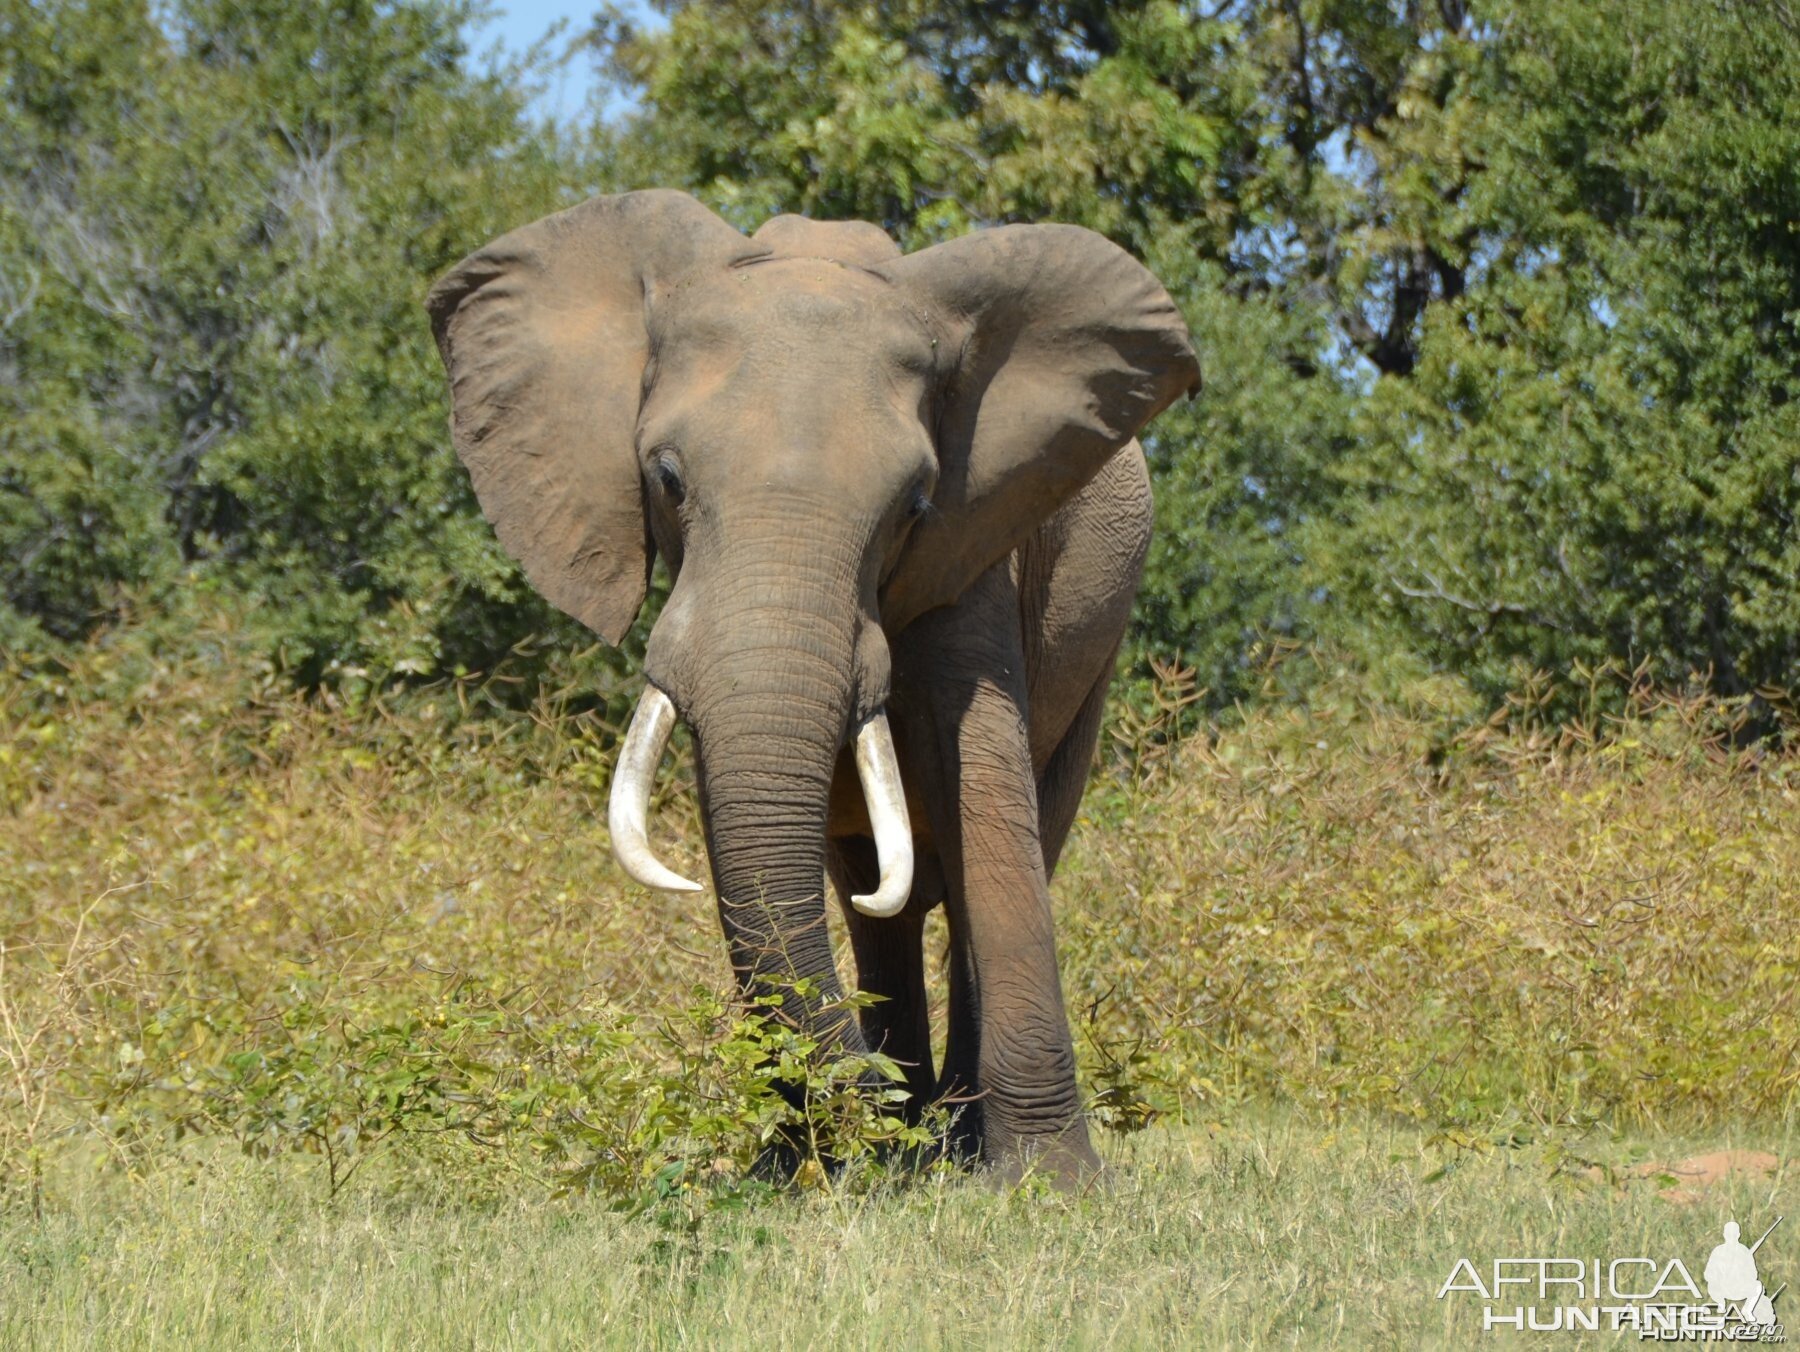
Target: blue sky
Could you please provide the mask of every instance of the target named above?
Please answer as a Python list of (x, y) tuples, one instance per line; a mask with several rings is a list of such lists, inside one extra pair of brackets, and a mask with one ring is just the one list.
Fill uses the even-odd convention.
[[(501, 0), (488, 23), (472, 27), (471, 36), (477, 54), (484, 52), (498, 39), (511, 53), (522, 53), (546, 33), (559, 18), (568, 20), (561, 42), (586, 27), (599, 6), (592, 0)], [(534, 106), (541, 113), (563, 117), (579, 114), (595, 83), (592, 64), (584, 55), (565, 62), (549, 76), (546, 90)], [(641, 11), (641, 5), (626, 4), (626, 10)]]

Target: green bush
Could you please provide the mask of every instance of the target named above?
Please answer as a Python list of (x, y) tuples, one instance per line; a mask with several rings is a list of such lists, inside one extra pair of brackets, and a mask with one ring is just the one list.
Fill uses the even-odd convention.
[[(554, 1192), (591, 1192), (634, 1211), (683, 1199), (702, 1212), (783, 1185), (864, 1187), (902, 1160), (930, 1161), (943, 1125), (909, 1125), (901, 1116), (903, 1073), (880, 1054), (841, 1056), (782, 1017), (780, 994), (742, 1006), (701, 987), (667, 1015), (651, 1016), (602, 1004), (549, 1014), (517, 987), (490, 987), (461, 973), (447, 978), (433, 1000), (358, 999), (298, 964), (258, 1009), (229, 998), (171, 1003), (156, 1010), (75, 1093), (123, 1151), (150, 1158), (185, 1136), (223, 1136), (259, 1158), (296, 1153), (319, 1157), (326, 1191), (334, 1196), (386, 1146), (461, 1178), (522, 1174)], [(869, 998), (852, 995), (841, 1006), (847, 1018)]]
[(1350, 527), (1318, 550), (1344, 606), (1374, 622), (1391, 619), (1403, 644), (1497, 699), (1533, 670), (1563, 675), (1610, 661), (1669, 688), (1700, 672), (1727, 696), (1790, 685), (1800, 657), (1800, 461), (1800, 175), (1800, 70), (1788, 57), (1800, 35), (1781, 7), (1669, 3), (1570, 4), (1527, 0), (1498, 7), (1490, 38), (1446, 54), (1442, 106), (1423, 101), (1397, 115), (1422, 145), (1454, 135), (1457, 155), (1472, 165), (1447, 216), (1476, 270), (1465, 294), (1428, 312), (1412, 377), (1379, 382), (1361, 410), (1357, 452), (1346, 460)]
[(488, 664), (529, 633), (555, 623), (499, 551), (446, 444), (442, 373), (419, 303), (430, 280), (476, 243), (586, 192), (587, 150), (532, 126), (523, 115), (525, 69), (474, 72), (462, 34), (474, 10), (466, 3), (181, 3), (157, 9), (129, 0), (5, 1), (0, 18), (0, 297), (0, 643), (29, 648), (83, 636), (128, 608), (185, 615), (196, 593), (241, 597), (247, 639), (306, 685), (365, 670), (404, 676)]

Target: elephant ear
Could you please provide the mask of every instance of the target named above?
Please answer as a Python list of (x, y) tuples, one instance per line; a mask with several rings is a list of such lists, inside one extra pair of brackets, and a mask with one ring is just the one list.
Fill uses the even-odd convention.
[(883, 623), (896, 626), (952, 600), (1089, 482), (1111, 457), (1178, 396), (1200, 390), (1200, 370), (1185, 323), (1160, 282), (1128, 254), (1095, 232), (1067, 225), (1019, 225), (980, 231), (897, 260), (876, 269), (936, 316), (948, 335), (948, 360), (937, 416), (939, 475), (931, 512), (918, 522), (882, 598)]
[(687, 194), (659, 190), (598, 197), (510, 232), (463, 260), (433, 287), (425, 302), (451, 387), (453, 443), (497, 536), (544, 598), (616, 645), (642, 606), (652, 554), (634, 438), (648, 347), (645, 313), (653, 293), (698, 270), (762, 251)]

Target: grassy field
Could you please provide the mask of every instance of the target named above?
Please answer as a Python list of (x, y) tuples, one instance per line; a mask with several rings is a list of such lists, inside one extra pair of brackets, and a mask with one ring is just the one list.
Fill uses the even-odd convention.
[[(1800, 758), (1734, 748), (1730, 707), (1650, 697), (1582, 731), (1542, 729), (1524, 700), (1490, 723), (1464, 726), (1429, 702), (1379, 708), (1336, 688), (1169, 745), (1166, 715), (1121, 715), (1056, 888), (1069, 998), (1110, 1182), (1086, 1198), (996, 1193), (958, 1176), (902, 1177), (872, 1152), (895, 1128), (879, 1104), (822, 1094), (846, 1170), (774, 1190), (750, 1166), (779, 1118), (762, 1067), (771, 1051), (833, 1084), (812, 1050), (718, 996), (725, 970), (710, 909), (646, 894), (620, 879), (603, 840), (608, 728), (554, 696), (517, 715), (462, 716), (486, 689), (473, 683), (386, 702), (307, 702), (228, 660), (168, 665), (97, 648), (72, 669), (7, 669), (0, 686), (0, 1345), (576, 1346), (618, 1344), (1196, 1345), (1458, 1344), (1470, 1312), (1432, 1297), (1458, 1254), (1670, 1252), (1698, 1261), (1725, 1215), (1773, 1216), (1793, 1190), (1787, 1172), (1742, 1179), (1680, 1204), (1620, 1168), (1730, 1146), (1793, 1156), (1800, 1080), (1795, 974)], [(655, 829), (671, 865), (700, 868), (686, 766), (678, 763)]]
[[(725, 1215), (690, 1236), (572, 1199), (554, 1203), (516, 1198), (490, 1206), (369, 1188), (322, 1206), (289, 1169), (226, 1157), (205, 1167), (166, 1168), (133, 1183), (93, 1179), (39, 1224), (21, 1216), (0, 1224), (0, 1345), (31, 1348), (120, 1347), (1047, 1347), (1465, 1346), (1480, 1334), (1476, 1308), (1436, 1296), (1458, 1255), (1674, 1254), (1698, 1271), (1722, 1215), (1773, 1216), (1792, 1179), (1722, 1187), (1703, 1207), (1666, 1202), (1651, 1181), (1610, 1186), (1547, 1169), (1537, 1151), (1489, 1152), (1439, 1177), (1440, 1154), (1417, 1128), (1361, 1122), (1329, 1128), (1300, 1114), (1248, 1110), (1209, 1128), (1155, 1129), (1109, 1145), (1114, 1178), (1088, 1198), (995, 1194), (961, 1179), (860, 1196), (812, 1194)], [(1791, 1131), (1753, 1133), (1791, 1157)]]

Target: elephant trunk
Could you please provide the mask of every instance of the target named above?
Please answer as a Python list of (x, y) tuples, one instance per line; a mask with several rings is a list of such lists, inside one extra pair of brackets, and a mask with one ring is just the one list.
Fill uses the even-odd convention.
[[(774, 650), (763, 645), (712, 668), (720, 695), (700, 705), (693, 717), (701, 799), (710, 862), (722, 924), (738, 981), (755, 994), (782, 994), (790, 1008), (795, 1003), (790, 988), (797, 979), (807, 979), (813, 989), (800, 1006), (809, 1022), (841, 994), (826, 925), (824, 845), (829, 793), (839, 744), (848, 714), (849, 684), (838, 664), (789, 642)], [(854, 1026), (845, 1019), (843, 1027), (822, 1030), (854, 1046)]]
[[(756, 560), (729, 572), (685, 570), (651, 640), (645, 667), (653, 685), (667, 691), (694, 734), (699, 786), (709, 859), (723, 928), (738, 981), (753, 994), (779, 994), (802, 1021), (851, 1050), (862, 1050), (854, 1021), (844, 1012), (822, 1020), (822, 1007), (842, 997), (826, 924), (824, 855), (830, 790), (841, 746), (861, 700), (886, 692), (885, 660), (874, 685), (859, 652), (869, 651), (857, 585), (864, 542), (850, 529), (837, 539), (808, 538), (785, 521), (758, 521), (733, 540), (735, 557)], [(810, 992), (797, 1002), (791, 987), (803, 978)], [(889, 897), (878, 895), (863, 900), (882, 907)]]

